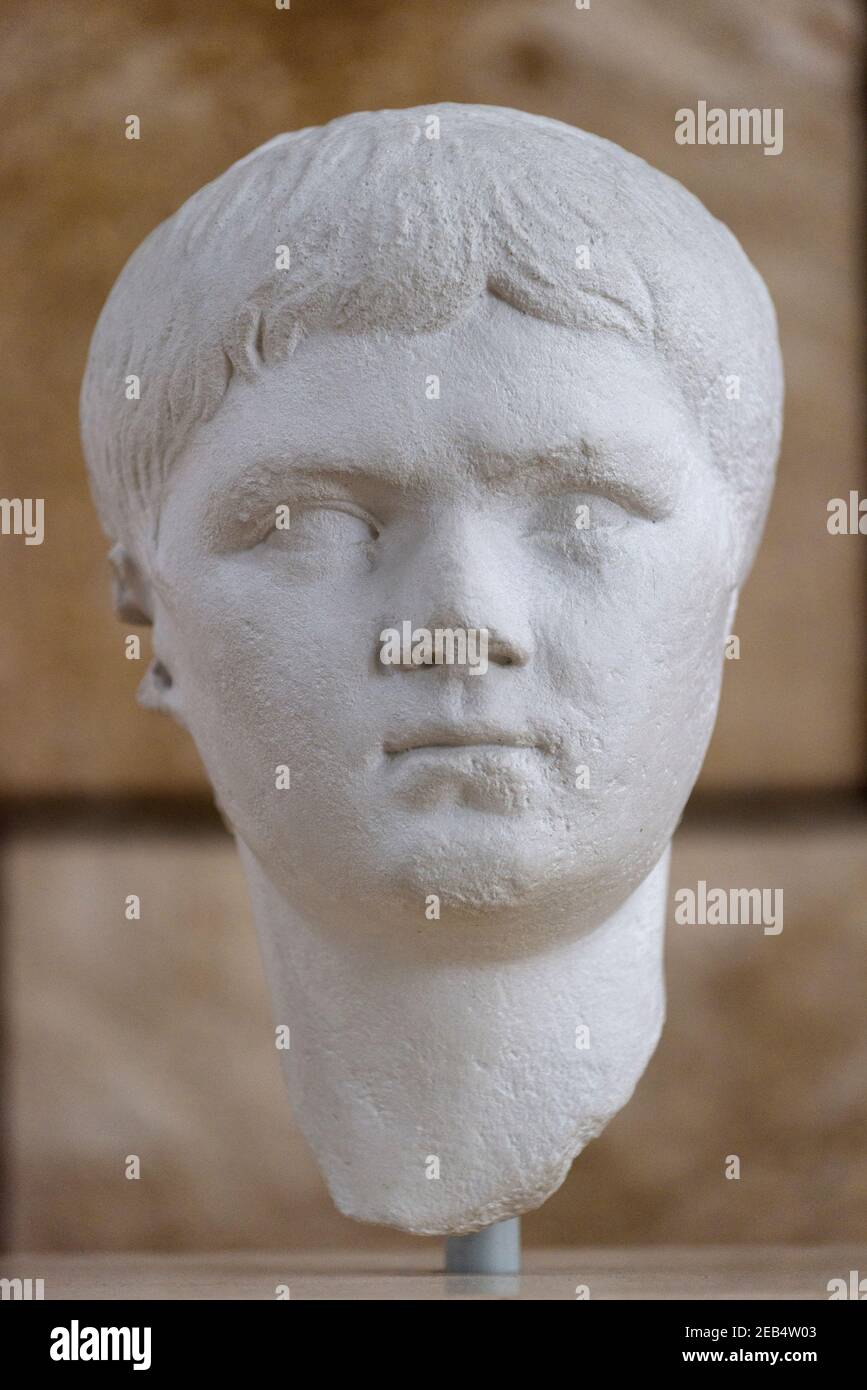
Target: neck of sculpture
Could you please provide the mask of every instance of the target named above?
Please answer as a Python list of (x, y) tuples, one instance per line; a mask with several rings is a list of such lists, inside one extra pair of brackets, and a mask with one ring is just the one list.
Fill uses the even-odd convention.
[(279, 1051), (294, 1115), (314, 1152), (338, 1209), (355, 1218), (425, 1234), (473, 1230), (538, 1206), (561, 1184), (573, 1159), (628, 1100), (657, 1043), (666, 1009), (662, 963), (669, 852), (622, 905), (592, 930), (565, 933), (539, 948), (504, 951), (501, 938), (436, 938), (440, 922), (408, 923), (402, 950), (389, 949), (390, 935), (326, 930), (299, 915), (274, 888), (255, 856), (241, 844), (276, 1025), (288, 1027), (289, 1048)]

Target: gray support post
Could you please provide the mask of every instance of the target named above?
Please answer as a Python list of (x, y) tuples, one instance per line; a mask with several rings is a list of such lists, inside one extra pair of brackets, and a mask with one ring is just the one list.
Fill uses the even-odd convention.
[(472, 1274), (515, 1275), (521, 1272), (521, 1255), (520, 1218), (516, 1217), (498, 1222), (471, 1234), (446, 1237), (446, 1274)]

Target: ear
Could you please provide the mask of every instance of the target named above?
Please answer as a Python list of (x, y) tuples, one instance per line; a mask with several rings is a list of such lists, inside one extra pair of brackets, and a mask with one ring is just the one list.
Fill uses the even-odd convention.
[(181, 726), (186, 727), (172, 675), (162, 660), (155, 655), (151, 661), (137, 689), (137, 701), (144, 708), (170, 714)]
[[(150, 579), (141, 564), (118, 543), (110, 550), (109, 560), (113, 573), (113, 599), (116, 613), (122, 621), (138, 626), (154, 626), (153, 594)], [(145, 708), (167, 712), (183, 725), (184, 721), (179, 709), (179, 705), (172, 675), (165, 663), (156, 651), (137, 690), (137, 701)]]
[(118, 618), (134, 625), (153, 625), (153, 607), (150, 581), (139, 563), (119, 543), (114, 545), (108, 557), (113, 573), (113, 602)]

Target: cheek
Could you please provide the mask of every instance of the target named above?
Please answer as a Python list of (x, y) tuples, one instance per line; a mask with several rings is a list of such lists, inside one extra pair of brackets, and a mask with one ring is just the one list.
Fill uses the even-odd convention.
[(309, 756), (314, 744), (325, 748), (340, 744), (347, 721), (358, 700), (359, 675), (365, 676), (375, 653), (371, 622), (356, 611), (358, 599), (345, 595), (337, 603), (330, 580), (279, 584), (250, 565), (210, 558), (203, 570), (209, 582), (175, 589), (184, 596), (165, 621), (164, 649), (172, 653), (188, 724), (212, 775), (214, 767), (246, 762), (252, 756), (264, 762), (288, 760), (287, 747), (299, 758)]
[(668, 786), (677, 797), (689, 791), (702, 763), (715, 720), (722, 676), (730, 597), (725, 568), (711, 546), (703, 549), (699, 532), (682, 536), (678, 545), (668, 550), (660, 565), (650, 565), (635, 596), (630, 631), (635, 641), (635, 653), (627, 686), (629, 697), (624, 714), (624, 750), (641, 758), (651, 784), (660, 789)]
[(603, 556), (593, 566), (576, 571), (546, 611), (544, 654), (551, 687), (568, 701), (570, 727), (582, 729), (585, 740), (611, 768), (638, 767), (645, 759), (686, 770), (700, 763), (713, 722), (721, 676), (730, 597), (723, 558), (714, 537), (692, 525), (660, 526), (638, 533)]

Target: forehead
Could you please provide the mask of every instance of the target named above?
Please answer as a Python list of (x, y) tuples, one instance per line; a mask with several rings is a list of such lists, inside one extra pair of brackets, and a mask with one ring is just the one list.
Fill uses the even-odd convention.
[(695, 424), (670, 369), (656, 347), (609, 331), (569, 328), (532, 318), (487, 295), (466, 317), (434, 333), (318, 333), (303, 340), (292, 357), (266, 369), (254, 380), (235, 379), (217, 413), (194, 434), (182, 463), (207, 472), (212, 482), (227, 480), (253, 462), (339, 466), (359, 471), (418, 466), (444, 471), (474, 467), (483, 473), (487, 463), (582, 449), (601, 458), (644, 454), (646, 461), (694, 452), (698, 446)]

